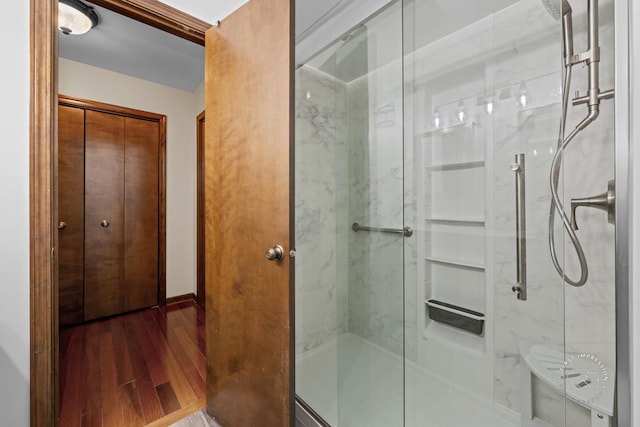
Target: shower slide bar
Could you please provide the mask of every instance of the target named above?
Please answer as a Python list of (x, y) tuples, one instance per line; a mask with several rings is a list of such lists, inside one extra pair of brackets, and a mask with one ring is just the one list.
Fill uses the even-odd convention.
[(351, 229), (355, 232), (362, 231), (380, 232), (385, 233), (401, 234), (405, 237), (411, 237), (413, 234), (413, 229), (407, 226), (402, 229), (382, 228), (377, 227), (361, 226), (357, 222), (352, 225)]

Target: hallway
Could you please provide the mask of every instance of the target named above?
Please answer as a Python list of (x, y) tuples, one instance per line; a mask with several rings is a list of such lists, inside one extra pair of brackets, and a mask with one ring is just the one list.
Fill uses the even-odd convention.
[(71, 427), (76, 426), (163, 426), (171, 424), (204, 407), (205, 403), (205, 347), (204, 310), (191, 301), (161, 307), (157, 307), (69, 327), (60, 331), (60, 425)]

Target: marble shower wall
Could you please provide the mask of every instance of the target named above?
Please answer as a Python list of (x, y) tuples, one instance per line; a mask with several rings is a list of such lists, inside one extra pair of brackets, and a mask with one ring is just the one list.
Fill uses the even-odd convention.
[[(527, 342), (566, 345), (566, 352), (585, 352), (599, 356), (609, 368), (615, 366), (614, 241), (614, 227), (607, 223), (605, 213), (591, 209), (578, 210), (579, 235), (589, 264), (589, 280), (585, 286), (576, 288), (563, 284), (551, 262), (547, 240), (550, 195), (548, 173), (555, 148), (560, 121), (560, 72), (554, 70), (554, 62), (561, 52), (559, 36), (536, 45), (519, 49), (498, 59), (491, 64), (491, 78), (496, 86), (518, 77), (527, 83), (532, 103), (529, 108), (517, 112), (499, 105), (495, 121), (495, 265), (496, 271), (495, 308), (495, 401), (513, 410), (520, 411), (519, 342)], [(607, 190), (607, 181), (614, 176), (614, 111), (612, 102), (604, 101), (597, 121), (581, 133), (567, 149), (564, 156), (564, 171), (560, 194), (566, 207), (572, 198), (595, 195)], [(514, 278), (513, 232), (515, 225), (513, 206), (513, 175), (507, 167), (516, 151), (527, 154), (527, 233), (529, 300), (523, 303), (515, 300), (510, 289)], [(601, 73), (601, 90), (613, 89), (613, 2), (601, 2), (600, 40), (602, 50)], [(540, 385), (536, 387), (536, 414), (556, 426), (564, 426), (564, 404), (554, 392)], [(567, 273), (573, 279), (579, 275), (575, 252), (557, 219), (556, 224), (556, 241), (561, 264), (565, 264)], [(567, 425), (586, 425), (588, 414), (582, 409), (569, 404), (567, 408)], [(570, 94), (578, 90), (585, 93), (587, 78), (586, 69), (575, 66)], [(568, 132), (587, 114), (586, 106), (569, 107), (567, 126)], [(586, 47), (586, 32), (583, 25), (577, 24), (575, 40), (576, 50)], [(572, 2), (575, 22), (584, 22), (586, 2)]]
[(347, 330), (347, 207), (347, 164), (346, 129), (347, 89), (344, 83), (309, 66), (304, 66), (296, 71), (296, 134), (295, 203), (296, 257), (295, 267), (296, 285), (295, 300), (296, 314), (296, 355), (300, 355), (333, 339)]
[[(561, 116), (561, 27), (551, 20), (538, 0), (524, 0), (429, 45), (419, 47), (406, 59), (404, 74), (414, 86), (414, 101), (405, 112), (405, 119), (413, 121), (406, 128), (418, 133), (433, 127), (434, 111), (440, 107), (443, 126), (455, 121), (456, 104), (464, 98), (466, 111), (486, 140), (487, 195), (486, 262), (487, 327), (485, 353), (491, 360), (487, 369), (493, 368), (488, 385), (495, 403), (516, 412), (520, 411), (521, 389), (519, 345), (524, 342), (566, 346), (568, 352), (587, 352), (598, 356), (611, 368), (615, 363), (614, 246), (614, 228), (607, 222), (605, 213), (591, 209), (578, 210), (579, 233), (590, 267), (589, 283), (579, 289), (564, 284), (552, 265), (548, 249), (549, 177), (550, 162), (555, 152)], [(564, 155), (564, 171), (561, 194), (567, 207), (571, 198), (602, 194), (613, 175), (613, 104), (604, 100), (599, 119), (576, 138)], [(514, 178), (510, 166), (516, 153), (525, 153), (527, 160), (527, 222), (529, 299), (524, 302), (516, 300), (512, 291), (516, 272)], [(613, 88), (613, 1), (602, 1), (600, 6), (601, 78), (601, 90)], [(446, 374), (464, 352), (454, 353), (448, 358), (432, 358), (429, 346), (443, 346), (442, 342), (422, 340), (421, 317), (419, 313), (417, 338), (407, 334), (407, 358), (413, 354), (410, 345), (417, 339), (417, 363), (444, 375), (455, 384), (456, 378)], [(560, 396), (543, 385), (535, 383), (535, 414), (557, 426), (565, 426), (565, 404)], [(574, 252), (556, 221), (557, 248), (570, 276), (579, 273)], [(573, 2), (576, 52), (586, 48), (585, 16), (586, 2)], [(567, 426), (586, 425), (584, 409), (569, 403), (566, 410)], [(575, 66), (570, 95), (579, 89), (584, 95), (586, 87), (586, 69)], [(586, 107), (569, 107), (568, 130), (586, 115)], [(429, 14), (414, 19), (422, 25), (414, 30), (419, 33), (422, 27), (429, 28)], [(405, 221), (412, 213), (411, 197), (405, 196)], [(484, 101), (491, 98), (495, 101), (493, 115), (487, 113)], [(517, 106), (521, 90), (527, 94), (527, 106)], [(418, 207), (428, 202), (428, 194), (418, 193)], [(410, 137), (408, 131), (405, 135), (405, 152), (410, 156), (407, 146)], [(420, 159), (415, 160), (416, 176), (419, 180)], [(413, 285), (405, 283), (405, 288), (409, 294)], [(458, 381), (468, 391), (474, 388)], [(422, 310), (421, 301), (417, 301), (418, 313)], [(404, 263), (413, 262), (410, 255)], [(418, 283), (418, 289), (428, 283)]]
[[(376, 227), (403, 229), (403, 130), (402, 61), (394, 61), (348, 84), (349, 215), (350, 222)], [(399, 234), (372, 232), (349, 232), (349, 331), (399, 355), (403, 355), (404, 305), (403, 277), (404, 260), (403, 237)]]

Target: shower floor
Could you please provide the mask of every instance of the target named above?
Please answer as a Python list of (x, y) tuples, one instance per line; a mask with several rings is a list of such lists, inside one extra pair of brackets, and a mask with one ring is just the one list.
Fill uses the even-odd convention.
[[(352, 334), (346, 333), (340, 337), (296, 357), (296, 394), (334, 427), (515, 427), (520, 425), (519, 417), (426, 372), (411, 363), (406, 363), (406, 402), (403, 401), (405, 385), (402, 358)], [(403, 403), (407, 404), (404, 425), (402, 414), (405, 409)]]

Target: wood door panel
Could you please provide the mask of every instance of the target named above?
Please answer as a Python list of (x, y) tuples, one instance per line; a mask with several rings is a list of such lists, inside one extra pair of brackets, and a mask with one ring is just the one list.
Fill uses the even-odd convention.
[[(223, 427), (250, 426), (282, 427), (291, 425), (291, 406), (293, 401), (291, 332), (292, 300), (289, 251), (290, 235), (290, 158), (292, 111), (292, 9), (290, 0), (250, 1), (226, 19), (221, 26), (207, 31), (205, 48), (206, 64), (206, 89), (205, 204), (207, 344), (207, 409)], [(283, 245), (287, 255), (282, 261), (269, 262), (265, 257), (265, 251), (277, 244)]]
[(61, 106), (59, 110), (58, 141), (58, 221), (64, 223), (64, 227), (59, 229), (58, 235), (59, 241), (59, 325), (63, 326), (83, 321), (84, 317), (83, 310), (84, 242), (84, 110), (76, 108)]
[(158, 281), (159, 217), (158, 213), (159, 199), (159, 123), (133, 118), (125, 118), (125, 205), (124, 212), (125, 218), (124, 267), (124, 312), (152, 306), (158, 304)]
[[(124, 228), (123, 206), (124, 202), (124, 117), (105, 113), (87, 110), (85, 125), (86, 129), (85, 152), (85, 296), (85, 321), (122, 312), (123, 304), (122, 284), (123, 280)], [(103, 220), (109, 221), (108, 228), (101, 225)]]

